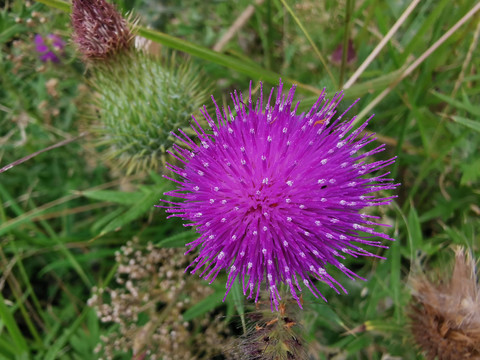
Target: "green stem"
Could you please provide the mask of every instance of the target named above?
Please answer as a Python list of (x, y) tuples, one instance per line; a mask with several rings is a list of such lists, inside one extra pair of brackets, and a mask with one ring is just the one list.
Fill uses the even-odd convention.
[(345, 69), (347, 61), (348, 51), (348, 45), (350, 29), (351, 19), (352, 14), (355, 2), (354, 0), (347, 0), (346, 7), (345, 22), (345, 26), (343, 40), (343, 48), (341, 64), (340, 72), (339, 85), (343, 86), (344, 81)]
[(329, 68), (325, 59), (318, 48), (315, 44), (307, 31), (303, 25), (290, 7), (286, 2), (285, 0), (280, 0), (283, 5), (285, 8), (289, 13), (297, 24), (312, 47), (315, 53), (318, 57), (322, 63), (331, 80), (335, 87), (339, 87), (337, 86), (335, 78)]

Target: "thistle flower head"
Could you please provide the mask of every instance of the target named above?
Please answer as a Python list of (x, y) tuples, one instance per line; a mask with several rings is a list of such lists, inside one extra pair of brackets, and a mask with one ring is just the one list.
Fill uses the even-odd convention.
[(54, 34), (50, 34), (44, 37), (37, 33), (34, 38), (34, 42), (36, 50), (39, 53), (41, 61), (46, 62), (50, 61), (53, 62), (58, 63), (60, 60), (58, 55), (62, 53), (65, 47), (65, 43), (60, 36)]
[(410, 313), (412, 333), (416, 342), (429, 360), (437, 358), (441, 360), (480, 359), (480, 289), (475, 271), (475, 262), (470, 253), (465, 254), (465, 249), (458, 247), (455, 251), (455, 265), (450, 280), (433, 283), (422, 275), (412, 278), (413, 291), (413, 299)]
[(133, 41), (133, 36), (128, 27), (127, 22), (115, 8), (112, 4), (108, 3), (104, 0), (73, 0), (71, 20), (74, 30), (74, 35), (73, 39), (82, 55), (87, 60), (102, 60), (107, 59), (117, 53), (130, 48)]
[(336, 117), (336, 108), (342, 97), (340, 92), (331, 100), (325, 100), (324, 92), (308, 113), (297, 114), (298, 103), (293, 105), (294, 87), (284, 96), (281, 82), (272, 105), (273, 88), (265, 105), (262, 92), (254, 106), (251, 91), (247, 100), (235, 92), (232, 96), (235, 109), (220, 109), (216, 104), (216, 122), (204, 109), (203, 114), (211, 130), (203, 130), (195, 118), (192, 127), (199, 139), (196, 143), (181, 130), (175, 136), (185, 147), (174, 144), (172, 155), (177, 158), (179, 165), (168, 164), (168, 168), (179, 176), (177, 189), (165, 194), (185, 199), (181, 202), (165, 201), (172, 205), (166, 211), (172, 216), (187, 220), (201, 236), (190, 244), (191, 249), (200, 247), (199, 255), (189, 267), (193, 274), (203, 268), (201, 275), (212, 282), (223, 268), (228, 270), (227, 295), (236, 278), (240, 278), (244, 294), (257, 301), (262, 284), (266, 283), (272, 304), (278, 310), (280, 296), (277, 287), (281, 282), (287, 285), (293, 298), (301, 305), (297, 292), (301, 290), (301, 282), (317, 297), (323, 297), (313, 280), (320, 280), (334, 289), (346, 291), (343, 286), (328, 273), (327, 264), (336, 267), (352, 280), (358, 276), (341, 262), (347, 256), (376, 256), (362, 246), (385, 247), (375, 237), (393, 240), (386, 235), (375, 230), (375, 217), (361, 212), (365, 208), (388, 204), (394, 196), (376, 198), (372, 193), (395, 188), (385, 173), (366, 176), (393, 163), (394, 159), (366, 163), (365, 158), (384, 150), (384, 144), (361, 154), (361, 149), (375, 140), (373, 135), (360, 135), (369, 120), (353, 131), (354, 119), (343, 121), (346, 112)]

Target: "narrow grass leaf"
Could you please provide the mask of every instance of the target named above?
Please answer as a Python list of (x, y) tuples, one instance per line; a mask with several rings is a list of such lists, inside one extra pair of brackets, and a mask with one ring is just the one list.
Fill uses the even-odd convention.
[(44, 205), (31, 210), (19, 216), (0, 224), (0, 236), (12, 230), (25, 223), (31, 222), (32, 220), (41, 215), (45, 215), (48, 211), (53, 212), (52, 208), (59, 205), (67, 202), (78, 197), (78, 195), (68, 195)]
[(0, 317), (2, 321), (7, 329), (12, 339), (13, 344), (15, 347), (15, 355), (21, 355), (28, 352), (28, 346), (26, 340), (23, 336), (21, 331), (18, 326), (13, 316), (10, 311), (7, 307), (5, 301), (2, 294), (0, 292)]
[(400, 321), (402, 316), (400, 300), (401, 280), (401, 262), (400, 241), (394, 241), (390, 248), (390, 255), (388, 256), (390, 267), (390, 279), (391, 297), (395, 305), (394, 308), (394, 315), (397, 321)]
[(194, 305), (185, 312), (183, 316), (184, 321), (190, 321), (200, 316), (205, 314), (219, 305), (222, 301), (224, 294), (224, 289), (218, 290), (214, 293)]
[(92, 233), (96, 234), (100, 233), (101, 229), (103, 228), (109, 223), (119, 216), (125, 211), (125, 207), (120, 207), (108, 213), (104, 216), (101, 216), (92, 224), (91, 229)]
[[(116, 251), (113, 249), (96, 249), (98, 250), (88, 252), (88, 253), (75, 256), (76, 260), (79, 264), (85, 263), (96, 260), (105, 258), (106, 257), (112, 257)], [(44, 267), (39, 271), (38, 276), (42, 276), (51, 271), (54, 271), (58, 269), (67, 268), (71, 266), (70, 260), (66, 259), (59, 259), (50, 263)]]
[(97, 200), (106, 201), (119, 204), (128, 205), (132, 205), (138, 202), (138, 199), (144, 194), (137, 192), (126, 192), (110, 190), (97, 190), (95, 191), (86, 191), (81, 193), (86, 197)]
[(480, 132), (480, 121), (477, 120), (477, 121), (469, 119), (464, 117), (456, 116), (452, 116), (452, 117), (454, 121), (467, 127), (478, 132)]
[(199, 235), (194, 231), (186, 231), (181, 233), (170, 236), (161, 240), (155, 244), (156, 246), (164, 248), (176, 248), (183, 247), (188, 243), (196, 239)]
[(147, 192), (142, 197), (137, 199), (136, 203), (125, 212), (113, 220), (104, 227), (99, 235), (103, 235), (107, 233), (123, 226), (140, 217), (150, 210), (153, 210), (156, 203), (158, 203), (158, 200), (162, 195), (165, 190), (166, 186)]
[(421, 226), (417, 212), (413, 205), (412, 206), (408, 215), (408, 235), (410, 239), (410, 243), (414, 249), (422, 249), (423, 239), (422, 231), (421, 230)]
[(361, 350), (366, 348), (369, 347), (373, 340), (373, 338), (369, 336), (362, 334), (349, 343), (346, 349), (350, 354), (358, 354)]
[(458, 109), (461, 109), (466, 111), (474, 115), (479, 116), (480, 116), (480, 107), (472, 105), (470, 102), (461, 102), (450, 97), (444, 94), (432, 90), (431, 93), (436, 97), (445, 102)]
[(14, 345), (13, 346), (11, 341), (4, 336), (0, 338), (0, 359), (10, 359), (14, 357), (17, 351), (17, 349)]
[(244, 297), (241, 285), (239, 281), (235, 281), (231, 289), (232, 297), (233, 302), (238, 314), (240, 317), (244, 333), (246, 333), (245, 309), (244, 302)]
[(64, 346), (66, 346), (70, 338), (81, 324), (88, 313), (92, 309), (85, 307), (83, 311), (75, 320), (70, 326), (65, 329), (63, 333), (52, 345), (49, 349), (44, 358), (44, 360), (51, 360), (58, 359), (59, 355), (62, 350)]
[[(447, 4), (451, 4), (451, 0), (443, 0), (435, 2), (435, 6), (431, 7), (431, 3), (425, 2), (424, 6), (410, 26), (408, 30), (411, 35), (411, 41), (406, 45), (402, 54), (401, 54), (403, 62), (412, 54), (417, 51), (422, 51), (425, 46), (425, 34), (427, 31), (431, 31), (441, 14)], [(428, 13), (428, 17), (424, 18), (424, 13)]]

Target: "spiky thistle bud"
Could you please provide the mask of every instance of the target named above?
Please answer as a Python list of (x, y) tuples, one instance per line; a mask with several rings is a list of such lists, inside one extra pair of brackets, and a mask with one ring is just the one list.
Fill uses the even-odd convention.
[(170, 134), (173, 130), (188, 128), (192, 113), (196, 112), (206, 97), (206, 91), (200, 87), (198, 72), (186, 62), (174, 57), (169, 61), (161, 60), (133, 47), (133, 32), (127, 26), (128, 22), (118, 13), (112, 5), (102, 0), (75, 0), (73, 4), (72, 17), (75, 43), (89, 66), (91, 87), (99, 94), (95, 98), (96, 111), (101, 121), (90, 129), (96, 134), (95, 145), (103, 147), (104, 158), (125, 169), (128, 174), (135, 171), (152, 170), (157, 171), (164, 162), (166, 151), (172, 146), (174, 139)]
[(301, 360), (307, 357), (306, 345), (302, 335), (302, 329), (300, 323), (300, 314), (299, 309), (294, 299), (287, 300), (287, 296), (279, 302), (278, 311), (271, 312), (270, 301), (260, 301), (255, 304), (256, 308), (253, 312), (247, 315), (250, 321), (249, 328), (244, 336), (239, 338), (230, 349), (227, 349), (227, 354), (231, 359), (240, 360)]
[(480, 359), (480, 291), (475, 270), (475, 262), (469, 252), (465, 253), (463, 248), (457, 247), (455, 251), (455, 262), (453, 271), (449, 281), (432, 282), (423, 275), (412, 277), (413, 297), (409, 315), (411, 320), (411, 328), (415, 341), (426, 356), (428, 360), (438, 359), (443, 360), (472, 359)]

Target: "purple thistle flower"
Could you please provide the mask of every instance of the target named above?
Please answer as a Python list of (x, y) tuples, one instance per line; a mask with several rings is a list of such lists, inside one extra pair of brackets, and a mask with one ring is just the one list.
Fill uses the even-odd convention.
[(59, 57), (56, 55), (63, 52), (65, 46), (65, 42), (58, 36), (54, 34), (49, 34), (44, 39), (40, 34), (36, 34), (34, 38), (35, 47), (40, 56), (40, 60), (44, 62), (51, 61), (57, 63), (60, 61)]
[(280, 297), (277, 286), (283, 282), (301, 307), (297, 292), (301, 290), (300, 281), (317, 297), (325, 298), (315, 286), (313, 279), (326, 283), (338, 293), (345, 288), (327, 272), (326, 264), (333, 265), (351, 279), (360, 277), (340, 262), (347, 256), (378, 256), (362, 248), (364, 245), (386, 248), (376, 237), (392, 240), (388, 235), (375, 231), (374, 226), (387, 226), (374, 222), (378, 217), (360, 213), (365, 208), (389, 204), (395, 196), (377, 197), (371, 194), (378, 191), (394, 189), (397, 185), (385, 177), (390, 173), (367, 175), (394, 163), (395, 158), (366, 164), (365, 157), (384, 151), (384, 144), (360, 154), (361, 149), (375, 140), (374, 134), (358, 137), (370, 119), (352, 132), (355, 117), (343, 122), (344, 115), (354, 104), (334, 120), (336, 108), (344, 95), (340, 92), (328, 101), (324, 91), (308, 113), (296, 114), (299, 102), (292, 108), (295, 86), (291, 88), (287, 96), (283, 95), (280, 81), (274, 106), (270, 105), (273, 94), (273, 88), (264, 109), (262, 87), (256, 105), (252, 105), (251, 87), (246, 105), (241, 94), (233, 93), (234, 111), (222, 109), (214, 102), (216, 109), (216, 123), (204, 108), (202, 113), (212, 131), (204, 131), (195, 118), (192, 127), (198, 138), (199, 145), (181, 130), (174, 136), (187, 147), (174, 146), (171, 154), (180, 165), (167, 164), (168, 169), (180, 176), (179, 181), (165, 176), (179, 185), (177, 189), (164, 194), (185, 200), (181, 202), (166, 201), (168, 217), (179, 217), (190, 222), (184, 226), (195, 226), (200, 237), (189, 244), (189, 251), (200, 246), (199, 255), (188, 268), (193, 274), (204, 267), (200, 276), (213, 282), (221, 269), (228, 269), (227, 295), (236, 279), (240, 277), (244, 294), (258, 299), (262, 282), (266, 282), (272, 304), (277, 308)]

